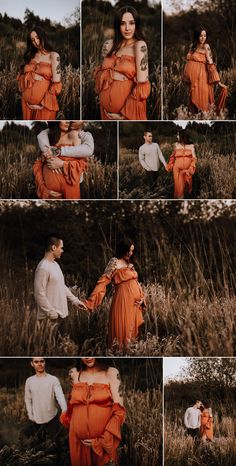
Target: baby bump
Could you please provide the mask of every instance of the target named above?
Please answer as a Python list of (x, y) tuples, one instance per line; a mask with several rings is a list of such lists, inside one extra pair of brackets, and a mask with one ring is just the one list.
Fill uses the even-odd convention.
[(61, 188), (64, 181), (65, 182), (63, 175), (64, 174), (59, 174), (54, 172), (48, 168), (46, 164), (44, 164), (43, 167), (43, 176), (45, 184), (47, 188), (47, 189), (52, 190), (57, 192), (61, 192)]
[(142, 292), (140, 287), (136, 279), (132, 279), (125, 282), (125, 281), (120, 284), (117, 289), (117, 291), (115, 294), (115, 298), (124, 300), (125, 301), (129, 301), (129, 303), (135, 303), (135, 301), (140, 300), (142, 297)]
[(33, 85), (31, 88), (27, 88), (23, 91), (22, 96), (26, 102), (32, 105), (39, 105), (43, 98), (49, 87), (50, 83), (48, 80), (44, 80), (40, 81), (34, 81)]
[(123, 107), (127, 98), (130, 94), (132, 90), (133, 86), (133, 82), (131, 80), (127, 80), (123, 81), (113, 80), (111, 85), (106, 89), (102, 89), (99, 95), (100, 103), (103, 108), (109, 112), (115, 113), (119, 113)]
[(177, 157), (176, 159), (174, 168), (180, 170), (184, 170), (189, 168), (191, 164), (192, 160), (192, 158), (190, 157)]
[(73, 412), (70, 427), (77, 436), (81, 439), (95, 438), (100, 436), (105, 432), (105, 428), (111, 417), (111, 407), (103, 407), (93, 404), (89, 405), (81, 405), (73, 407)]

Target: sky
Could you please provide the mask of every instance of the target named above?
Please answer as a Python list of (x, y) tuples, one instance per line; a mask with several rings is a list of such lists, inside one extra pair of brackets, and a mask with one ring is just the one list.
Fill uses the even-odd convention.
[(163, 366), (164, 374), (164, 383), (166, 383), (170, 380), (175, 379), (181, 380), (184, 377), (180, 377), (180, 373), (183, 367), (187, 367), (188, 363), (188, 358), (178, 357), (167, 357), (169, 358), (164, 358)]
[(64, 18), (69, 17), (74, 10), (79, 4), (79, 0), (15, 0), (0, 0), (0, 10), (1, 14), (7, 13), (8, 16), (16, 18), (23, 20), (26, 7), (32, 11), (42, 19), (49, 18), (54, 22), (59, 22), (64, 25)]
[[(195, 2), (195, 0), (179, 0), (175, 2), (178, 6), (178, 9), (183, 11), (184, 10), (188, 10)], [(172, 7), (173, 0), (163, 0), (163, 9), (166, 14), (171, 14), (176, 13), (179, 11)]]

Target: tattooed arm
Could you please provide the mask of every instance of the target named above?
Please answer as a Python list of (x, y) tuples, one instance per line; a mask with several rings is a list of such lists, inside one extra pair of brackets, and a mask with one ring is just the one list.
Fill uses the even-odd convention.
[(213, 62), (213, 58), (210, 46), (208, 45), (210, 44), (205, 44), (205, 48), (204, 46), (205, 49), (207, 62), (210, 64), (214, 63)]
[(107, 373), (109, 380), (111, 391), (112, 396), (114, 403), (118, 403), (123, 406), (123, 396), (121, 380), (119, 371), (115, 368), (114, 367), (110, 367), (107, 372)]
[(60, 57), (58, 53), (56, 52), (51, 52), (52, 70), (52, 81), (56, 83), (61, 81), (61, 72)]
[(102, 47), (101, 54), (101, 59), (103, 60), (107, 55), (110, 51), (113, 45), (113, 40), (109, 40), (105, 41)]
[(135, 47), (135, 58), (136, 62), (137, 78), (137, 82), (144, 82), (148, 81), (148, 51), (146, 43), (141, 40), (136, 42)]

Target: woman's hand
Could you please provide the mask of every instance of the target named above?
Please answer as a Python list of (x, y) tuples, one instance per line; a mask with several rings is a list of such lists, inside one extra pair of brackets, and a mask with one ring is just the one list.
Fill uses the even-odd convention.
[(62, 199), (62, 193), (57, 192), (52, 190), (49, 191), (50, 198), (55, 199)]
[(107, 112), (104, 108), (104, 112), (109, 119), (116, 120), (123, 120), (126, 118), (122, 115), (117, 113), (113, 113)]
[(42, 110), (43, 108), (43, 106), (39, 105), (31, 105), (27, 103), (27, 106), (32, 110)]
[(84, 439), (86, 440), (81, 440), (81, 444), (82, 442), (85, 446), (90, 447), (92, 446), (92, 439)]
[(63, 160), (60, 159), (56, 157), (47, 157), (46, 163), (49, 169), (54, 170), (63, 168), (64, 163)]
[(79, 300), (79, 304), (78, 302), (77, 306), (82, 308), (88, 312), (88, 309), (84, 302), (83, 302)]
[(220, 82), (218, 83), (220, 87), (227, 89), (227, 86), (224, 84)]

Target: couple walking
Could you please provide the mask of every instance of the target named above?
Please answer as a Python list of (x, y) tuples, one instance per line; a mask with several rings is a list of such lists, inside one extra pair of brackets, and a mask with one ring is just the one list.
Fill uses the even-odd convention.
[(94, 147), (93, 137), (91, 133), (83, 130), (84, 121), (63, 121), (48, 121), (48, 128), (40, 132), (38, 136), (38, 142), (41, 153), (40, 157), (34, 162), (33, 169), (37, 193), (38, 197), (42, 199), (80, 199), (80, 185), (83, 180), (83, 173), (87, 170), (89, 158), (93, 155)]
[(98, 308), (102, 302), (105, 296), (107, 286), (112, 282), (114, 290), (109, 317), (108, 344), (109, 347), (116, 343), (121, 348), (139, 336), (141, 326), (144, 322), (142, 312), (142, 310), (145, 306), (144, 294), (138, 280), (138, 275), (131, 260), (134, 253), (134, 245), (132, 241), (124, 239), (119, 241), (116, 248), (115, 256), (110, 259), (103, 273), (100, 277), (92, 293), (87, 300), (83, 302), (73, 294), (65, 284), (64, 277), (60, 267), (57, 262), (63, 252), (63, 240), (59, 237), (52, 236), (47, 239), (45, 249), (45, 255), (38, 265), (35, 272), (34, 289), (34, 294), (37, 305), (37, 316), (40, 321), (47, 318), (54, 320), (65, 319), (68, 315), (68, 300), (77, 307), (85, 310), (89, 313)]
[[(30, 364), (36, 373), (27, 379), (25, 385), (25, 404), (29, 420), (21, 431), (21, 436), (28, 437), (35, 436), (39, 443), (49, 439), (57, 445), (55, 466), (62, 465), (61, 428), (60, 423), (69, 429), (69, 441), (71, 466), (103, 466), (107, 464), (117, 464), (117, 448), (121, 440), (121, 427), (125, 419), (125, 410), (121, 393), (119, 370), (110, 366), (110, 361), (102, 358), (97, 359), (92, 357), (82, 358), (69, 371), (71, 386), (68, 404), (66, 400), (60, 382), (58, 378), (46, 372), (46, 360), (42, 357), (33, 357)], [(59, 418), (58, 404), (62, 412)]]
[(148, 131), (144, 132), (144, 138), (145, 142), (139, 149), (139, 160), (142, 166), (146, 171), (150, 189), (155, 188), (155, 185), (158, 178), (158, 173), (161, 161), (167, 172), (173, 171), (174, 185), (174, 199), (184, 199), (186, 194), (192, 194), (192, 177), (196, 170), (196, 158), (194, 146), (191, 142), (185, 130), (180, 130), (177, 136), (177, 141), (168, 163), (166, 161), (158, 144), (153, 142), (152, 132)]
[(187, 408), (184, 417), (184, 423), (187, 430), (188, 435), (195, 439), (200, 439), (205, 442), (208, 441), (213, 441), (213, 419), (212, 410), (209, 405), (206, 401), (195, 400), (194, 406)]

